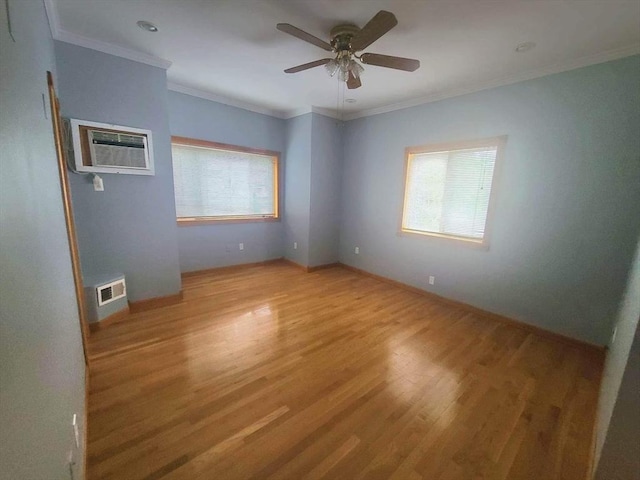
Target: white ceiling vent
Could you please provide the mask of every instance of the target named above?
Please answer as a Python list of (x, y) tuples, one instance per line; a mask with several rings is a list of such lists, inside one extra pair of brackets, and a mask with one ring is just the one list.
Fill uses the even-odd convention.
[(115, 300), (122, 298), (126, 296), (126, 287), (124, 278), (113, 282), (96, 287), (96, 291), (98, 304), (100, 306), (107, 304)]

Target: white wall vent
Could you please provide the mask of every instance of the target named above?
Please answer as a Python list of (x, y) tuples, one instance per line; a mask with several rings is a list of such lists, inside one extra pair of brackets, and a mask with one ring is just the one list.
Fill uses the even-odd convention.
[(69, 119), (73, 142), (73, 155), (76, 172), (129, 174), (146, 175), (154, 175), (154, 168), (152, 142), (152, 132), (149, 130), (74, 119)]
[(98, 306), (101, 306), (126, 296), (126, 287), (124, 278), (123, 278), (116, 281), (96, 287), (96, 291)]

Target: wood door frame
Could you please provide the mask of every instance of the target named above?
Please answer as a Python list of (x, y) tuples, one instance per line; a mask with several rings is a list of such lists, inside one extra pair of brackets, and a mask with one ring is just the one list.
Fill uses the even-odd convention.
[(52, 72), (47, 71), (47, 80), (51, 111), (52, 122), (57, 158), (65, 219), (66, 223), (72, 270), (74, 281), (80, 327), (82, 335), (83, 350), (86, 367), (89, 368), (88, 341), (89, 336), (84, 297), (84, 288), (82, 278), (80, 261), (71, 197), (64, 147), (61, 118), (58, 98), (55, 91)]

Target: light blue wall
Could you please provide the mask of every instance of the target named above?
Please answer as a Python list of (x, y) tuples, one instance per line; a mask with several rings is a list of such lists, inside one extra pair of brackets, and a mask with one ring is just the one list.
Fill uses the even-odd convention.
[[(342, 145), (341, 125), (334, 119), (314, 113), (310, 113), (290, 119), (286, 122), (287, 144), (286, 150), (287, 162), (285, 181), (285, 236), (284, 249), (286, 258), (304, 266), (316, 266), (336, 262), (338, 258), (340, 206)], [(294, 242), (298, 243), (298, 248), (294, 250)]]
[[(285, 172), (285, 215), (284, 219), (285, 233), (285, 240), (284, 247), (285, 257), (301, 265), (307, 266), (309, 259), (309, 238), (311, 187), (311, 165), (312, 113), (286, 120), (286, 156), (287, 162)], [(297, 242), (298, 248), (294, 249), (294, 242)]]
[(597, 416), (596, 459), (603, 455), (599, 468), (599, 479), (633, 479), (631, 472), (640, 475), (640, 444), (637, 440), (640, 423), (640, 350), (640, 331), (638, 327), (640, 316), (640, 240), (637, 245), (636, 253), (625, 291), (616, 320), (616, 334), (615, 341), (609, 345), (601, 385)]
[[(633, 57), (411, 108), (347, 122), (345, 137), (340, 258), (342, 262), (553, 331), (598, 344), (607, 343), (640, 228), (640, 56)], [(502, 174), (498, 181), (494, 228), (489, 252), (437, 239), (397, 235), (402, 204), (404, 150), (406, 146), (505, 135), (509, 135)], [(436, 276), (436, 286), (428, 286), (428, 275)], [(360, 246), (360, 255), (354, 255), (354, 246)]]
[(55, 42), (56, 59), (60, 78), (59, 94), (63, 116), (85, 120), (109, 123), (153, 130), (155, 176), (100, 174), (104, 181), (105, 192), (95, 192), (89, 175), (70, 174), (73, 203), (84, 275), (125, 273), (129, 300), (138, 300), (174, 294), (180, 290), (181, 284), (176, 230), (165, 70), (62, 42)]
[[(58, 42), (63, 112), (69, 116), (154, 129), (158, 176), (149, 178), (105, 176), (105, 193), (95, 193), (86, 178), (73, 175), (73, 190), (84, 270), (94, 275), (106, 269), (127, 274), (133, 299), (172, 293), (179, 288), (178, 272), (285, 257), (305, 266), (334, 262), (339, 229), (339, 259), (343, 262), (566, 335), (600, 344), (607, 342), (640, 226), (637, 213), (640, 202), (640, 139), (639, 56), (349, 122), (341, 129), (331, 119), (312, 113), (285, 121), (177, 93), (167, 94), (163, 70)], [(502, 175), (497, 182), (498, 199), (490, 250), (483, 251), (438, 240), (397, 235), (402, 199), (404, 148), (412, 145), (504, 135), (509, 135)], [(283, 198), (282, 223), (176, 227), (169, 147), (169, 120), (172, 134), (282, 151)], [(436, 276), (436, 286), (427, 285), (428, 275)]]
[[(210, 101), (170, 91), (168, 106), (171, 135), (181, 136), (247, 147), (270, 150), (284, 153), (285, 145), (285, 124), (283, 120)], [(187, 272), (229, 265), (255, 262), (283, 257), (283, 224), (282, 220), (278, 222), (191, 226), (177, 227), (179, 254), (181, 272)], [(280, 162), (281, 185), (284, 178), (285, 162), (284, 155), (281, 155)], [(239, 251), (239, 243), (244, 243), (244, 251)], [(282, 188), (280, 202), (281, 206), (284, 197)]]
[(341, 191), (342, 145), (342, 133), (343, 123), (338, 120), (314, 113), (312, 119), (310, 190), (309, 255), (308, 266), (315, 266), (337, 262), (339, 253), (340, 203)]
[[(55, 71), (53, 45), (43, 3), (39, 1), (10, 2), (14, 44), (8, 35), (5, 8), (0, 9), (0, 144), (2, 148), (0, 163), (0, 478), (8, 480), (31, 479), (69, 479), (67, 452), (73, 448), (72, 415), (78, 414), (80, 431), (84, 431), (84, 382), (85, 368), (79, 324), (50, 114), (44, 110), (43, 93), (49, 109), (46, 70)], [(78, 464), (74, 478), (82, 479), (82, 451), (73, 451)]]

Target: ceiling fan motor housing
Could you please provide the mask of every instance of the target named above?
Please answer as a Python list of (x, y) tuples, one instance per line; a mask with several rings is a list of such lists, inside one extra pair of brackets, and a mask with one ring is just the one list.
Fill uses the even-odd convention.
[(351, 51), (351, 40), (360, 30), (360, 28), (354, 25), (348, 24), (340, 25), (333, 28), (330, 33), (331, 41), (331, 45), (335, 52), (347, 51)]

